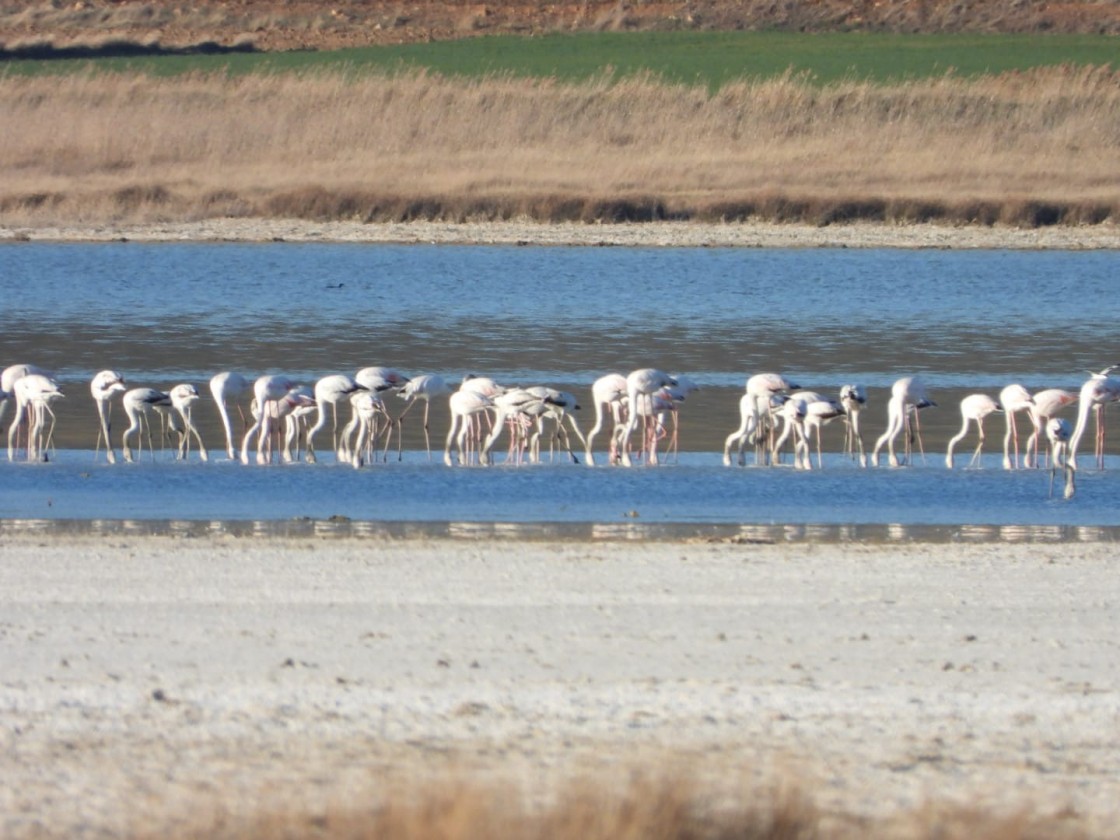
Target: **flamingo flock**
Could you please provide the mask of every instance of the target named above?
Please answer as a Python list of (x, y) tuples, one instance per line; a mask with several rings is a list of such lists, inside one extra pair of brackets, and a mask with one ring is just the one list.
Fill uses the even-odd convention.
[[(596, 464), (595, 441), (606, 435), (606, 463), (626, 466), (657, 463), (678, 451), (680, 408), (699, 386), (689, 377), (650, 367), (602, 376), (591, 385), (592, 426), (585, 437), (574, 415), (581, 407), (575, 395), (545, 386), (505, 387), (485, 376), (466, 375), (455, 389), (437, 374), (408, 377), (392, 368), (366, 367), (351, 375), (333, 373), (307, 385), (284, 375), (264, 375), (252, 381), (230, 370), (213, 376), (208, 385), (224, 434), (227, 457), (249, 465), (304, 459), (317, 462), (316, 438), (331, 423), (331, 447), (338, 461), (359, 467), (387, 457), (395, 434), (399, 461), (404, 420), (422, 402), (426, 454), (431, 460), (430, 408), (433, 400), (446, 398), (451, 417), (442, 458), (446, 465), (492, 464), (499, 441), (506, 435), (506, 463), (540, 463), (544, 441), (550, 456)], [(843, 384), (835, 397), (803, 389), (780, 373), (750, 375), (739, 403), (740, 423), (724, 440), (723, 463), (745, 465), (748, 444), (758, 465), (780, 465), (788, 445), (792, 450), (792, 466), (804, 470), (822, 467), (822, 428), (836, 420), (845, 427), (844, 453), (863, 466), (878, 466), (884, 447), (891, 467), (914, 462), (913, 444), (924, 459), (919, 413), (936, 405), (919, 377), (906, 376), (894, 381), (886, 408), (886, 427), (868, 455), (861, 430), (861, 416), (869, 404), (866, 389), (859, 384)], [(996, 395), (970, 394), (960, 402), (961, 427), (948, 443), (944, 464), (951, 470), (956, 464), (955, 451), (974, 430), (976, 442), (967, 466), (978, 466), (986, 440), (985, 421), (996, 413), (1004, 414), (1003, 467), (1010, 470), (1050, 463), (1052, 488), (1057, 471), (1063, 472), (1066, 498), (1073, 494), (1079, 444), (1091, 424), (1095, 427), (1094, 456), (1098, 469), (1104, 468), (1105, 408), (1120, 399), (1119, 364), (1091, 374), (1078, 393), (1052, 388), (1032, 393), (1018, 383), (1009, 384)], [(173, 439), (176, 458), (186, 459), (193, 443), (203, 461), (210, 457), (192, 417), (201, 396), (196, 386), (185, 382), (165, 391), (144, 387), (128, 388), (118, 372), (103, 369), (89, 383), (98, 419), (95, 456), (104, 443), (108, 463), (117, 463), (112, 434), (113, 403), (117, 394), (128, 423), (119, 440), (125, 462), (139, 459), (145, 446), (154, 455), (153, 430), (158, 423), (160, 440)], [(8, 429), (9, 461), (23, 449), (29, 461), (47, 460), (56, 420), (51, 405), (65, 396), (54, 374), (33, 364), (18, 364), (0, 372), (0, 421), (12, 402), (16, 413)], [(1020, 447), (1019, 416), (1025, 417), (1031, 431)], [(391, 393), (403, 401), (396, 416), (384, 399)], [(1056, 415), (1077, 405), (1075, 424)], [(233, 411), (239, 416), (244, 432), (235, 435)]]

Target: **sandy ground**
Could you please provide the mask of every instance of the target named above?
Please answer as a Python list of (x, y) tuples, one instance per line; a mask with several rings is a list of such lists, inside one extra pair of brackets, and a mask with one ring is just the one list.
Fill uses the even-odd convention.
[(461, 223), (423, 222), (366, 224), (355, 222), (314, 222), (302, 220), (216, 219), (195, 222), (134, 225), (0, 226), (0, 241), (262, 241), (475, 244), (506, 244), (713, 247), (863, 247), (1069, 249), (1120, 249), (1120, 226), (1112, 224), (1024, 229), (1006, 227), (860, 224), (822, 227), (798, 224), (733, 223), (717, 224), (682, 222), (620, 224), (543, 224), (526, 221)]
[(185, 538), (141, 536), (41, 536), (6, 532), (0, 542), (0, 739), (0, 836), (118, 836), (141, 827), (177, 831), (190, 822), (238, 819), (280, 804), (322, 811), (366, 801), (397, 783), (453, 777), (511, 783), (540, 800), (576, 775), (623, 781), (634, 767), (684, 766), (698, 781), (739, 790), (793, 784), (827, 812), (887, 817), (934, 801), (1055, 815), (1099, 837), (1110, 836), (1120, 820), (1120, 651), (1116, 552), (1110, 544), (749, 544), (688, 542), (547, 542), (440, 540)]

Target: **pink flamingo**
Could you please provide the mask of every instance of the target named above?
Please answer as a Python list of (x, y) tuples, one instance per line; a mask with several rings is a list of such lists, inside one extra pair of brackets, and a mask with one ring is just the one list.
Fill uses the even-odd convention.
[(946, 457), (946, 466), (950, 469), (954, 467), (953, 452), (955, 446), (966, 436), (971, 422), (977, 425), (978, 444), (969, 463), (969, 468), (979, 462), (985, 437), (983, 426), (984, 419), (989, 415), (1003, 410), (999, 402), (986, 394), (972, 394), (961, 400), (960, 408), (963, 422), (961, 430), (949, 442)]
[[(1030, 416), (1034, 406), (1032, 396), (1022, 384), (1014, 383), (1003, 388), (999, 394), (998, 401), (1003, 408), (1006, 422), (1006, 431), (1003, 444), (1003, 469), (1017, 469), (1019, 465), (1019, 441), (1015, 415), (1020, 412), (1025, 412)], [(1011, 457), (1012, 443), (1014, 450), (1014, 458)]]
[(1025, 451), (1025, 465), (1038, 467), (1038, 440), (1045, 432), (1050, 420), (1066, 407), (1077, 401), (1078, 396), (1066, 390), (1053, 388), (1035, 393), (1032, 397), (1032, 405), (1030, 413), (1033, 428), (1032, 433), (1028, 439)]

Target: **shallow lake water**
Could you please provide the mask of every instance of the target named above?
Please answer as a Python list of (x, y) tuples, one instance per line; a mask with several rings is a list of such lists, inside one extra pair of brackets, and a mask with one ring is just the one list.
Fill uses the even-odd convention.
[[(1089, 371), (1120, 361), (1114, 316), (1118, 252), (674, 249), (253, 244), (25, 244), (0, 246), (0, 294), (6, 303), (0, 366), (29, 361), (56, 372), (68, 397), (58, 405), (57, 451), (48, 464), (0, 464), (0, 519), (13, 521), (264, 522), (500, 523), (608, 527), (635, 534), (678, 523), (710, 528), (816, 526), (833, 529), (936, 528), (1042, 528), (1040, 539), (1070, 529), (1119, 526), (1117, 465), (1098, 473), (1084, 455), (1074, 499), (1050, 498), (1047, 470), (1004, 472), (999, 465), (1004, 418), (991, 416), (982, 469), (947, 471), (943, 464), (945, 441), (960, 425), (959, 400), (970, 392), (996, 393), (1009, 383), (1077, 390)], [(680, 408), (682, 456), (674, 463), (625, 470), (556, 461), (536, 466), (449, 470), (439, 459), (448, 420), (445, 400), (431, 411), (435, 461), (429, 464), (419, 424), (405, 425), (405, 459), (354, 469), (333, 463), (249, 468), (228, 462), (205, 382), (220, 369), (244, 374), (283, 373), (305, 382), (371, 365), (394, 366), (409, 375), (438, 372), (453, 384), (469, 372), (510, 385), (545, 384), (571, 391), (589, 406), (591, 382), (603, 373), (652, 366), (687, 375), (702, 385)], [(871, 399), (862, 420), (869, 445), (883, 431), (890, 384), (901, 375), (921, 375), (939, 406), (921, 413), (926, 458), (905, 469), (862, 470), (838, 453), (844, 433), (839, 423), (825, 428), (826, 467), (818, 472), (721, 466), (722, 441), (738, 424), (738, 402), (747, 375), (779, 370), (804, 387), (831, 393), (850, 382), (866, 385)], [(92, 452), (97, 433), (88, 379), (103, 367), (122, 372), (130, 387), (194, 382), (205, 396), (194, 413), (214, 458), (177, 464), (166, 451), (111, 468)], [(976, 443), (971, 435), (958, 451), (962, 465)], [(125, 427), (118, 404), (113, 439)]]

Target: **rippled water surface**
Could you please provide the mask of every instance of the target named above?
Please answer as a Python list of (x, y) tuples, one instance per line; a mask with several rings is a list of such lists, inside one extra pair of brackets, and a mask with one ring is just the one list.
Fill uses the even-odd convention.
[[(993, 454), (980, 470), (944, 470), (944, 442), (960, 425), (959, 399), (974, 390), (991, 393), (1016, 380), (1030, 388), (1078, 388), (1086, 372), (1120, 360), (1115, 326), (1118, 252), (668, 249), (240, 244), (28, 244), (0, 247), (0, 294), (5, 302), (0, 365), (31, 361), (56, 372), (68, 395), (59, 409), (58, 452), (52, 464), (0, 464), (0, 518), (254, 520), (341, 516), (363, 520), (437, 521), (738, 523), (1120, 525), (1114, 469), (1080, 474), (1077, 496), (1069, 502), (1050, 499), (1047, 472), (1004, 473)], [(279, 371), (305, 381), (370, 365), (391, 365), (409, 374), (440, 373), (453, 383), (468, 372), (489, 375), (506, 385), (550, 384), (588, 400), (591, 381), (606, 372), (654, 366), (689, 375), (703, 386), (681, 409), (683, 455), (678, 464), (628, 470), (556, 463), (534, 467), (458, 470), (428, 464), (419, 427), (406, 428), (406, 460), (356, 470), (331, 464), (249, 469), (220, 460), (176, 464), (163, 452), (140, 464), (109, 467), (92, 454), (96, 431), (87, 381), (100, 368), (118, 369), (130, 384), (163, 388), (188, 380), (201, 386), (218, 370), (233, 369), (249, 377)], [(910, 469), (863, 471), (834, 453), (819, 473), (721, 467), (722, 442), (738, 423), (737, 402), (748, 374), (780, 370), (804, 386), (832, 393), (847, 381), (867, 385), (871, 399), (863, 420), (869, 442), (882, 431), (889, 384), (901, 375), (922, 374), (940, 407), (922, 413), (927, 460)], [(209, 447), (221, 450), (216, 414), (208, 398), (195, 409)], [(432, 429), (439, 450), (448, 422), (444, 403), (433, 408)], [(992, 417), (988, 429), (990, 454), (1001, 446), (1004, 419)], [(840, 449), (839, 425), (826, 429), (826, 448)]]

